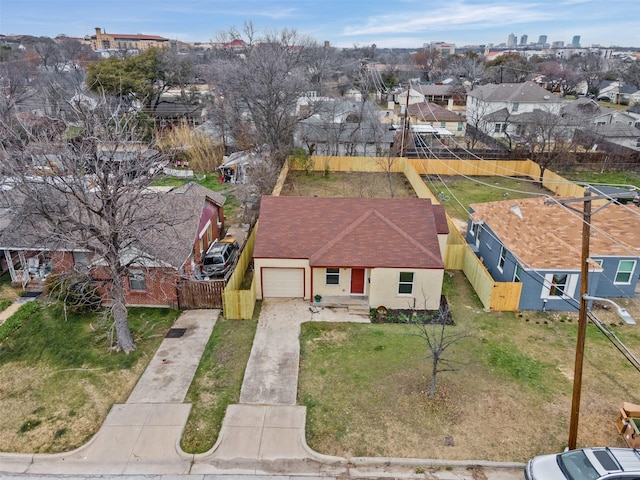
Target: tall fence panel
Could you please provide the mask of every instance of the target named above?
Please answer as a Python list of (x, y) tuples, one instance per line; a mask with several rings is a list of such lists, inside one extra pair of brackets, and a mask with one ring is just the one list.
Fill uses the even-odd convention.
[(226, 287), (222, 293), (222, 307), (225, 318), (230, 319), (248, 319), (252, 318), (256, 300), (255, 277), (253, 279), (249, 289), (240, 289), (249, 266), (252, 261), (256, 235), (258, 224), (256, 224), (247, 239), (233, 274), (229, 279)]
[(463, 263), (463, 272), (471, 284), (479, 298), (485, 309), (490, 309), (491, 305), (491, 298), (493, 291), (494, 281), (490, 274), (479, 260), (470, 247), (465, 246), (465, 253)]
[(177, 285), (178, 301), (178, 309), (195, 309), (218, 308), (222, 308), (222, 294), (224, 287), (224, 280), (212, 281), (180, 280)]
[(519, 301), (522, 289), (522, 283), (518, 282), (494, 282), (493, 289), (491, 294), (490, 309), (498, 311), (517, 311), (519, 308)]

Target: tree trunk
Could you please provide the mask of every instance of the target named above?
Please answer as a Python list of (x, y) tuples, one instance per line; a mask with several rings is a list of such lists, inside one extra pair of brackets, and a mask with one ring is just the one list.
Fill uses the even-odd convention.
[(121, 274), (112, 267), (112, 276), (111, 296), (112, 304), (111, 308), (115, 324), (117, 341), (116, 342), (116, 350), (128, 353), (134, 350), (135, 346), (128, 323), (128, 315), (124, 293), (124, 288)]
[(437, 367), (437, 361), (435, 357), (434, 357), (432, 361), (433, 361), (432, 369), (432, 373), (429, 392), (429, 399), (433, 399), (435, 395), (436, 385), (436, 378), (438, 370)]

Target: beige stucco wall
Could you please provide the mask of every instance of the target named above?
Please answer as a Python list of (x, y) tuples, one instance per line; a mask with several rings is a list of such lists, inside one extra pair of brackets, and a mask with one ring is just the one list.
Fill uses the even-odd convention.
[(254, 271), (256, 276), (258, 276), (256, 284), (256, 294), (257, 298), (262, 299), (262, 287), (261, 268), (267, 267), (268, 268), (303, 268), (305, 272), (304, 276), (305, 280), (304, 293), (304, 299), (310, 299), (310, 285), (311, 283), (309, 263), (307, 259), (266, 259), (254, 258)]
[[(325, 268), (314, 268), (312, 271), (313, 283), (312, 281), (313, 295), (319, 294), (324, 297), (331, 296), (349, 296), (351, 286), (350, 282), (351, 278), (351, 268), (340, 268), (340, 276), (338, 285), (326, 285)], [(369, 287), (368, 279), (370, 274), (370, 270), (365, 269), (364, 289), (367, 296)]]
[[(388, 308), (414, 308), (433, 310), (438, 310), (441, 295), (444, 270), (397, 269), (377, 268), (371, 271), (370, 276), (371, 282), (369, 286), (369, 303), (371, 307), (384, 306)], [(409, 295), (398, 295), (399, 271), (414, 273), (413, 293)]]
[(444, 263), (446, 256), (448, 243), (448, 234), (439, 234), (438, 236), (439, 248), (440, 248), (441, 256)]

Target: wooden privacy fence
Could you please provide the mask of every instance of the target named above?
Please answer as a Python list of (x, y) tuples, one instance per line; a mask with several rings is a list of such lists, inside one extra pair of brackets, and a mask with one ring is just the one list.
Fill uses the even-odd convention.
[(201, 281), (181, 279), (177, 284), (178, 302), (178, 308), (182, 310), (189, 309), (214, 308), (222, 308), (222, 293), (225, 284), (224, 280)]
[[(438, 200), (431, 192), (422, 179), (421, 175), (516, 176), (528, 177), (536, 181), (540, 180), (541, 168), (530, 160), (438, 159), (416, 159), (377, 157), (343, 157), (311, 156), (309, 169), (313, 171), (352, 172), (383, 172), (388, 171), (404, 174), (419, 198), (430, 198), (434, 204), (439, 204)], [(484, 307), (491, 310), (508, 311), (518, 310), (522, 286), (520, 282), (496, 282), (466, 242), (465, 238), (458, 230), (451, 218), (447, 215), (449, 230), (445, 260), (445, 268), (452, 270), (462, 270), (472, 285)], [(222, 294), (224, 316), (229, 319), (247, 319), (252, 317), (256, 299), (256, 279), (254, 275), (249, 289), (243, 290), (239, 288), (248, 266), (252, 260), (257, 223), (243, 250), (237, 267)], [(583, 187), (569, 182), (562, 177), (547, 169), (542, 177), (542, 185), (557, 195), (567, 197), (582, 197), (584, 192)], [(289, 170), (302, 170), (306, 167), (295, 162), (286, 162), (280, 174), (272, 195), (279, 195), (285, 182)]]
[(256, 279), (254, 275), (249, 289), (241, 289), (242, 282), (252, 261), (253, 254), (258, 223), (257, 222), (246, 241), (239, 258), (235, 269), (228, 281), (227, 285), (222, 294), (222, 306), (225, 319), (248, 319), (252, 318), (255, 306), (256, 298)]

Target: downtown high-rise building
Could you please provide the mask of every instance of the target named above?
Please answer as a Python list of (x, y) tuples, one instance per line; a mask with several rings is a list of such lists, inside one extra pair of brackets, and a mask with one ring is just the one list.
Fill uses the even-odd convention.
[(538, 44), (539, 44), (543, 45), (547, 43), (547, 35), (540, 35), (538, 40)]
[(528, 39), (528, 35), (525, 34), (520, 37), (520, 45), (523, 46), (527, 45)]
[(507, 47), (515, 47), (517, 43), (517, 38), (515, 34), (514, 33), (510, 33), (508, 37), (507, 43)]
[(579, 48), (580, 46), (580, 35), (576, 35), (574, 36), (573, 36), (571, 44), (572, 47)]

